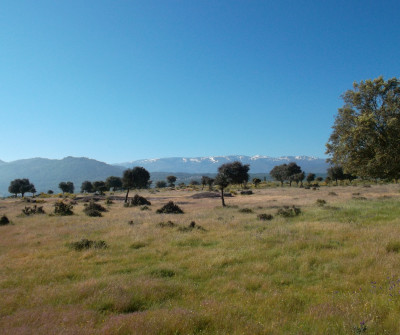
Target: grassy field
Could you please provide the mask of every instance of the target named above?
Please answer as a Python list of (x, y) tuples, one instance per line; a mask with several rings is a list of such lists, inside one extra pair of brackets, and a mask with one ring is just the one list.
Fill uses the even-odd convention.
[[(47, 214), (21, 215), (23, 207), (34, 205), (18, 199), (0, 200), (0, 216), (5, 213), (12, 223), (0, 227), (0, 334), (400, 334), (400, 185), (373, 185), (369, 187), (326, 187), (316, 190), (292, 187), (256, 189), (253, 195), (239, 195), (225, 199), (228, 207), (222, 208), (220, 199), (195, 199), (191, 196), (201, 191), (185, 191), (139, 192), (153, 203), (148, 211), (136, 207), (125, 208), (122, 201), (114, 201), (108, 208), (102, 217), (88, 217), (83, 213), (84, 203), (79, 201), (74, 206), (72, 216), (53, 216), (54, 204), (58, 199), (44, 199), (43, 208)], [(76, 250), (70, 244), (85, 238), (94, 241), (105, 241), (108, 247)], [(184, 210), (184, 214), (157, 214), (156, 210), (172, 199)], [(285, 217), (276, 214), (281, 207), (294, 205), (302, 210), (299, 216)], [(257, 214), (273, 214), (273, 220), (260, 221)]]

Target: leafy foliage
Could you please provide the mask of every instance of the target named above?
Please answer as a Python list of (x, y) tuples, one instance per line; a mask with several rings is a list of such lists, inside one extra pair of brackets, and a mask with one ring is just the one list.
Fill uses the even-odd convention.
[(88, 181), (83, 181), (85, 182), (82, 182), (81, 188), (81, 192), (83, 193), (85, 192), (90, 193), (94, 192), (93, 186), (92, 182)]
[(62, 190), (63, 194), (66, 193), (74, 193), (74, 185), (73, 183), (69, 181), (70, 182), (60, 182), (59, 184), (59, 188)]
[(9, 224), (10, 222), (7, 216), (3, 214), (0, 218), (0, 226)]
[(400, 175), (400, 144), (399, 140), (400, 126), (400, 79), (394, 78), (385, 81), (382, 77), (372, 80), (368, 80), (353, 84), (353, 89), (347, 91), (343, 94), (344, 106), (340, 108), (333, 127), (333, 131), (326, 145), (327, 149), (326, 153), (331, 156), (329, 160), (333, 164), (342, 166), (344, 171), (361, 177), (399, 179)]
[(170, 187), (174, 187), (175, 185), (174, 183), (176, 182), (177, 178), (176, 176), (171, 175), (166, 177), (167, 181), (168, 182)]
[(15, 194), (16, 195), (20, 193), (21, 193), (22, 198), (23, 197), (25, 193), (29, 192), (34, 193), (36, 192), (35, 186), (31, 183), (30, 183), (29, 179), (23, 178), (25, 179), (16, 179), (10, 182), (10, 185), (8, 189), (9, 193)]
[(162, 214), (160, 213), (169, 214), (182, 214), (184, 213), (182, 209), (172, 201), (169, 202), (161, 208), (156, 211), (156, 213)]
[(54, 213), (57, 215), (64, 216), (73, 215), (73, 210), (72, 212), (73, 206), (74, 205), (66, 203), (62, 201), (59, 201), (54, 204)]
[(104, 249), (108, 248), (108, 246), (106, 242), (102, 240), (97, 241), (93, 240), (83, 239), (82, 240), (70, 243), (68, 245), (70, 248), (75, 250), (78, 251), (86, 250), (91, 248), (100, 249)]
[(107, 178), (106, 181), (105, 180), (107, 190), (113, 189), (112, 190), (114, 191), (118, 189), (122, 188), (122, 179), (119, 177), (113, 176), (111, 176)]

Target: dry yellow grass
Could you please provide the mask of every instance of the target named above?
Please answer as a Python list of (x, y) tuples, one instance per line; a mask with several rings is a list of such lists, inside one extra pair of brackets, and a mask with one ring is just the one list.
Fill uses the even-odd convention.
[[(226, 198), (227, 208), (222, 208), (220, 199), (193, 199), (192, 195), (200, 191), (164, 191), (156, 193), (139, 192), (153, 203), (150, 211), (124, 207), (122, 201), (115, 201), (102, 217), (88, 217), (83, 213), (84, 203), (78, 202), (74, 207), (74, 216), (51, 216), (56, 199), (46, 199), (43, 205), (46, 215), (20, 216), (22, 208), (33, 205), (17, 199), (0, 200), (0, 214), (6, 214), (13, 224), (0, 227), (0, 334), (299, 334), (400, 333), (398, 318), (400, 310), (400, 254), (386, 251), (387, 243), (400, 241), (399, 185), (374, 185), (368, 188), (360, 186), (323, 187), (318, 190), (293, 188), (274, 188), (256, 189), (254, 195)], [(105, 241), (109, 247), (104, 249), (73, 250), (67, 245), (83, 238)], [(155, 210), (172, 199), (186, 212), (182, 215), (156, 214)], [(301, 207), (302, 215), (292, 218), (277, 217), (275, 212), (284, 205)], [(263, 213), (275, 215), (272, 221), (259, 221), (256, 215)], [(175, 222), (175, 227), (160, 227), (159, 222)], [(186, 229), (191, 221), (205, 229)], [(328, 203), (321, 207), (315, 203), (321, 198)], [(240, 213), (241, 208), (250, 208), (252, 213)]]

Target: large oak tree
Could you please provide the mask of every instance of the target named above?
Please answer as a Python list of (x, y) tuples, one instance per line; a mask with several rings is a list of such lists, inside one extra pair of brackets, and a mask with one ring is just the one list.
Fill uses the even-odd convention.
[(343, 94), (344, 106), (339, 109), (333, 127), (333, 131), (326, 146), (326, 153), (330, 156), (329, 161), (335, 165), (342, 166), (344, 173), (349, 173), (357, 176), (371, 178), (399, 179), (400, 173), (400, 79), (394, 78), (385, 81), (383, 77), (372, 80), (368, 80), (353, 84), (353, 89), (347, 91)]

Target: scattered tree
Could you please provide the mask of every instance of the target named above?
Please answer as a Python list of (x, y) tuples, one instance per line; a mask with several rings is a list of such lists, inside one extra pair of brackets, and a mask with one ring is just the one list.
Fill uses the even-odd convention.
[(135, 167), (132, 169), (128, 169), (123, 172), (122, 182), (123, 186), (127, 191), (125, 199), (125, 203), (127, 203), (129, 191), (131, 189), (143, 189), (148, 188), (148, 183), (150, 179), (150, 174), (145, 168), (141, 167)]
[(167, 184), (165, 181), (161, 180), (162, 181), (157, 181), (155, 186), (157, 187), (155, 188), (164, 188), (168, 185)]
[(326, 153), (330, 155), (329, 161), (335, 165), (339, 165), (343, 167), (344, 172), (360, 177), (393, 179), (397, 180), (400, 176), (400, 145), (399, 141), (400, 127), (400, 79), (394, 78), (385, 81), (382, 77), (372, 80), (368, 80), (353, 84), (353, 89), (347, 91), (343, 94), (344, 106), (340, 108), (333, 127), (333, 131), (326, 145), (327, 149)]
[(205, 185), (209, 184), (208, 183), (209, 177), (207, 176), (202, 176), (201, 178), (202, 190), (204, 189)]
[(112, 191), (115, 192), (116, 189), (118, 189), (122, 188), (122, 179), (119, 177), (113, 176), (111, 176), (107, 178), (105, 184), (106, 182), (106, 186), (107, 190), (110, 190), (112, 187)]
[(296, 174), (292, 176), (294, 183), (295, 181), (297, 186), (300, 182), (300, 186), (304, 185), (303, 184), (303, 180), (305, 179), (305, 174), (303, 171), (300, 173)]
[(16, 179), (10, 182), (9, 188), (8, 189), (9, 193), (15, 194), (16, 197), (20, 192), (23, 198), (25, 193), (30, 192), (34, 194), (36, 191), (35, 186), (31, 183), (30, 183), (29, 179), (23, 178), (25, 179)]
[(97, 181), (93, 182), (93, 190), (101, 195), (103, 195), (108, 189), (106, 183), (103, 181)]
[(74, 184), (71, 182), (60, 182), (59, 184), (59, 188), (61, 189), (63, 194), (66, 193), (74, 193)]
[(287, 177), (289, 181), (289, 186), (291, 186), (292, 182), (299, 177), (302, 172), (301, 167), (299, 166), (294, 162), (290, 162), (287, 166)]
[(316, 175), (313, 173), (309, 173), (306, 178), (306, 179), (309, 185), (310, 184), (315, 180)]
[(223, 172), (219, 172), (214, 181), (214, 184), (220, 187), (221, 192), (222, 206), (225, 207), (226, 205), (224, 199), (224, 189), (230, 184), (230, 180), (228, 176)]
[(93, 187), (93, 186), (92, 182), (88, 181), (84, 181), (83, 183), (82, 181), (81, 189), (81, 193), (86, 193), (84, 192), (90, 193), (94, 192)]
[(221, 165), (218, 169), (218, 172), (224, 174), (228, 179), (230, 184), (245, 184), (249, 181), (249, 176), (248, 172), (250, 168), (251, 167), (247, 164), (243, 165), (242, 163), (238, 161), (234, 161), (234, 162)]
[(166, 177), (167, 181), (168, 182), (170, 187), (174, 187), (175, 185), (174, 183), (176, 182), (177, 178), (176, 176), (171, 175)]
[(270, 172), (270, 174), (272, 177), (274, 179), (280, 182), (282, 187), (285, 180), (287, 180), (288, 176), (287, 164), (281, 164), (283, 165), (278, 165), (273, 168)]
[(338, 180), (343, 180), (344, 178), (344, 174), (343, 169), (341, 166), (337, 165), (329, 168), (327, 170), (328, 177), (336, 182), (336, 186), (338, 184)]
[(261, 179), (257, 178), (253, 178), (253, 183), (257, 189), (257, 186), (261, 183)]

